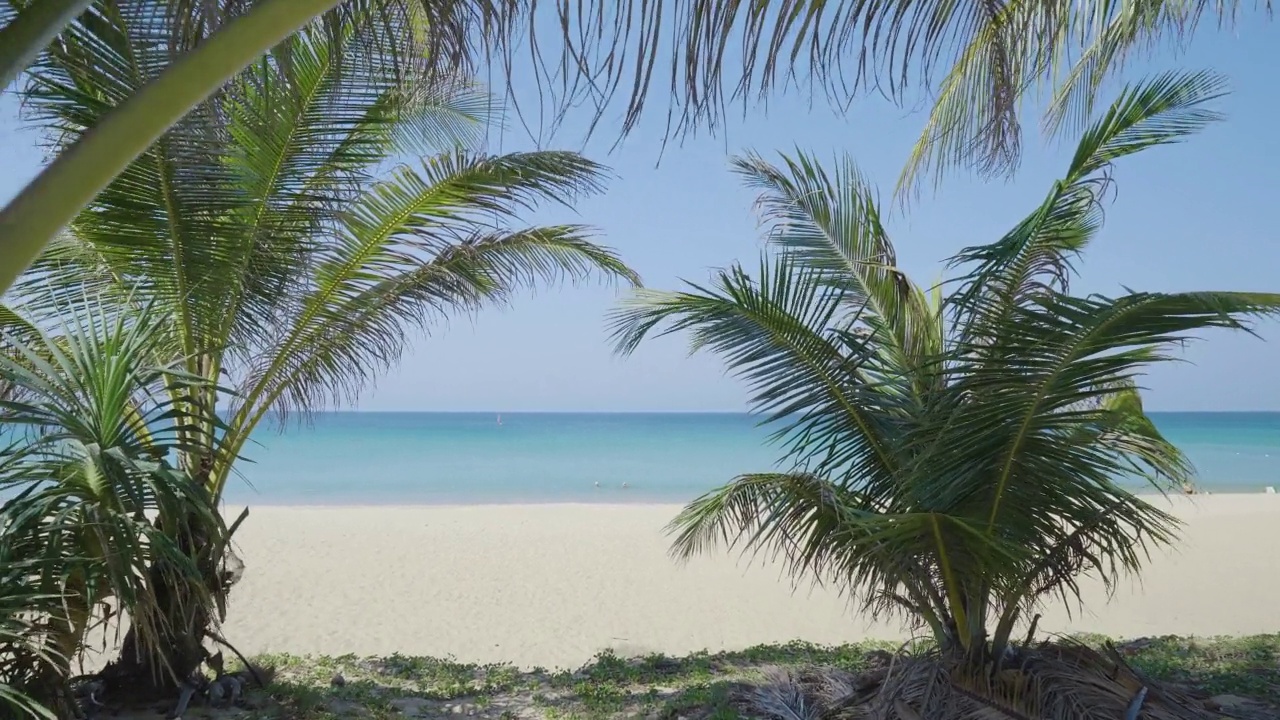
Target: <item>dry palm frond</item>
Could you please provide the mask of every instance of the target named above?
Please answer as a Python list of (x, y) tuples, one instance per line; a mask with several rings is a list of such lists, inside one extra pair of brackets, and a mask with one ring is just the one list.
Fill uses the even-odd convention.
[(787, 720), (821, 720), (823, 713), (823, 706), (813, 699), (797, 675), (785, 668), (770, 667), (762, 670), (765, 677), (765, 682), (754, 688), (750, 704), (767, 716)]
[(991, 666), (976, 669), (963, 659), (932, 652), (902, 658), (897, 670), (887, 678), (875, 703), (888, 718), (891, 708), (906, 706), (923, 717), (962, 720), (1122, 720), (1140, 699), (1143, 720), (1206, 720), (1214, 717), (1202, 704), (1177, 689), (1162, 685), (1132, 669), (1114, 651), (1099, 651), (1069, 641), (1016, 649), (998, 669)]
[(737, 690), (737, 704), (750, 715), (786, 720), (915, 720), (926, 717), (950, 720), (1123, 720), (1134, 716), (1147, 720), (1205, 720), (1216, 717), (1200, 702), (1179, 689), (1158, 683), (1130, 667), (1111, 647), (1100, 651), (1069, 640), (1014, 649), (1002, 665), (976, 669), (963, 658), (934, 651), (896, 655), (891, 666), (872, 669), (856, 674), (828, 666), (798, 669), (764, 668), (762, 683)]

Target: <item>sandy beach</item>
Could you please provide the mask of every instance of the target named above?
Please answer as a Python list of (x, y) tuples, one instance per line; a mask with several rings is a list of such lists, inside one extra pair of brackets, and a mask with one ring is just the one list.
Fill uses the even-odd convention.
[[(663, 505), (493, 505), (453, 507), (256, 507), (238, 535), (238, 545), (248, 569), (233, 595), (225, 634), (246, 653), (450, 655), (468, 662), (510, 661), (523, 666), (576, 667), (606, 647), (623, 654), (731, 649), (797, 638), (823, 643), (905, 637), (901, 627), (872, 624), (850, 611), (835, 593), (803, 587), (794, 591), (776, 567), (752, 566), (724, 553), (680, 565), (668, 559), (662, 527), (679, 508)], [(1154, 558), (1141, 584), (1130, 583), (1108, 604), (1097, 585), (1088, 586), (1089, 611), (1072, 619), (1062, 608), (1048, 607), (1040, 626), (1045, 630), (1098, 632), (1121, 636), (1260, 633), (1280, 631), (1280, 495), (1203, 495), (1168, 500), (1186, 523), (1183, 545)]]

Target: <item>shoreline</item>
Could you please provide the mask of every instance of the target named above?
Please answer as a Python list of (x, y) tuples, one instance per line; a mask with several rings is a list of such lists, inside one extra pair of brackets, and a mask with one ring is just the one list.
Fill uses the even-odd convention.
[[(722, 550), (678, 564), (667, 555), (669, 539), (662, 531), (680, 504), (565, 503), (508, 505), (328, 506), (253, 506), (234, 543), (247, 569), (231, 595), (224, 635), (247, 654), (448, 656), (466, 662), (576, 668), (606, 648), (623, 655), (729, 650), (798, 640), (832, 646), (872, 639), (901, 642), (909, 632), (893, 621), (872, 623), (830, 590), (802, 583), (795, 591), (774, 563), (742, 561)], [(1156, 552), (1140, 580), (1122, 580), (1110, 604), (1097, 581), (1082, 582), (1087, 608), (1074, 616), (1057, 606), (1044, 609), (1041, 632), (1088, 632), (1120, 637), (1176, 635), (1219, 636), (1277, 632), (1273, 600), (1280, 595), (1280, 577), (1273, 572), (1275, 548), (1280, 548), (1280, 496), (1248, 494), (1171, 497), (1162, 503), (1185, 521), (1182, 544)]]
[[(428, 508), (579, 506), (588, 507), (653, 507), (658, 506), (679, 508), (699, 497), (694, 495), (682, 500), (644, 496), (642, 492), (637, 492), (634, 500), (625, 500), (615, 497), (595, 499), (561, 498), (539, 499), (515, 498), (501, 500), (478, 497), (472, 500), (460, 500), (452, 498), (430, 501), (415, 498), (407, 501), (390, 500), (383, 502), (334, 499), (308, 502), (295, 499), (279, 500), (267, 499), (248, 503), (238, 496), (222, 502), (223, 508), (258, 508), (291, 509), (345, 508), (362, 509)], [(1208, 497), (1280, 497), (1280, 479), (1272, 486), (1260, 486), (1255, 490), (1202, 490), (1190, 495), (1173, 491), (1166, 493), (1152, 492), (1134, 492), (1138, 496), (1144, 498), (1159, 498), (1176, 501), (1202, 499)], [(633, 492), (635, 489), (602, 488), (602, 492), (622, 493)], [(1267, 493), (1267, 487), (1276, 488), (1276, 493)]]

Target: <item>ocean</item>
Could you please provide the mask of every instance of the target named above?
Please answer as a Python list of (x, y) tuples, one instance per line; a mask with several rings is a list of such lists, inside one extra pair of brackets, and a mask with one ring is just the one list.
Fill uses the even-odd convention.
[[(227, 501), (240, 504), (456, 504), (546, 502), (685, 502), (741, 473), (770, 470), (779, 451), (767, 441), (769, 433), (746, 414), (635, 414), (503, 413), (500, 417), (492, 413), (400, 413), (346, 412), (317, 414), (304, 426), (294, 421), (283, 430), (264, 428), (256, 433), (239, 466), (242, 477), (228, 483)], [(1260, 491), (1267, 485), (1280, 486), (1280, 413), (1152, 413), (1153, 419), (1169, 439), (1180, 446), (1198, 468), (1201, 487), (1211, 492)]]

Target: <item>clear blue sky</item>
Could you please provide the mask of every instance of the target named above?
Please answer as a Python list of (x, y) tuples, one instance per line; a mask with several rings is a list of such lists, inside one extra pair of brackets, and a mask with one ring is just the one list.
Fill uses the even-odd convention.
[[(1280, 25), (1251, 13), (1233, 33), (1204, 28), (1186, 53), (1130, 67), (1128, 79), (1152, 69), (1213, 67), (1231, 77), (1233, 93), (1218, 103), (1229, 118), (1188, 143), (1151, 151), (1117, 166), (1118, 193), (1102, 233), (1087, 255), (1077, 291), (1229, 289), (1280, 291), (1280, 230), (1275, 219), (1280, 202), (1280, 143), (1276, 129), (1280, 111)], [(823, 156), (850, 151), (868, 176), (880, 182), (886, 199), (924, 118), (874, 97), (860, 101), (844, 118), (795, 95), (774, 100), (767, 111), (734, 122), (716, 138), (703, 137), (668, 149), (656, 169), (664, 120), (659, 107), (632, 137), (610, 154), (613, 137), (606, 131), (585, 150), (617, 173), (606, 194), (580, 203), (576, 210), (540, 213), (535, 220), (581, 222), (599, 228), (601, 241), (616, 248), (652, 288), (673, 288), (680, 278), (702, 281), (711, 269), (739, 259), (753, 264), (762, 246), (751, 208), (752, 197), (726, 169), (729, 156), (752, 148), (766, 155), (798, 146)], [(626, 361), (611, 355), (603, 318), (618, 297), (614, 289), (587, 287), (546, 290), (473, 318), (460, 318), (416, 347), (358, 406), (367, 410), (737, 411), (746, 408), (746, 393), (713, 356), (688, 357), (682, 339), (653, 340)], [(930, 284), (940, 274), (940, 261), (962, 246), (994, 240), (1034, 206), (1066, 165), (1067, 149), (1048, 146), (1035, 135), (1027, 137), (1024, 162), (1014, 181), (983, 182), (957, 174), (889, 223), (902, 265), (919, 282)], [(1258, 326), (1262, 338), (1216, 333), (1186, 351), (1187, 362), (1159, 367), (1145, 380), (1151, 410), (1280, 410), (1280, 322)], [(10, 198), (43, 160), (31, 133), (19, 130), (14, 99), (0, 99), (0, 199)], [(501, 139), (504, 151), (530, 147), (514, 128)], [(572, 142), (583, 118), (572, 119), (561, 137)]]

